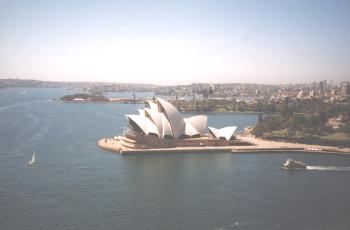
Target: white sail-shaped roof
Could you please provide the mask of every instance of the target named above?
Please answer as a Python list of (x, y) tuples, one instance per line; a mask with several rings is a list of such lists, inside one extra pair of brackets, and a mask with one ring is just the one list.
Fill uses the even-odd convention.
[(214, 137), (219, 138), (218, 132), (219, 134), (219, 129), (212, 127), (208, 127), (210, 134), (212, 134)]
[(174, 137), (173, 136), (173, 135), (172, 131), (171, 126), (168, 120), (163, 113), (159, 113), (161, 114), (162, 124), (163, 129), (161, 135), (162, 139), (163, 138), (166, 136)]
[(237, 128), (236, 126), (232, 126), (230, 127), (226, 127), (219, 129), (211, 127), (209, 127), (209, 130), (213, 136), (219, 139), (220, 138), (224, 138), (229, 141), (232, 137)]
[(148, 100), (147, 102), (151, 110), (158, 111), (158, 107), (156, 103), (152, 101)]
[(229, 127), (221, 128), (219, 131), (219, 137), (225, 137), (226, 140), (230, 140), (232, 137), (234, 133), (237, 128), (236, 126), (231, 126), (233, 127)]
[[(173, 105), (166, 101), (158, 98), (154, 101), (147, 101), (149, 108), (139, 109), (139, 115), (126, 115), (136, 132), (140, 130), (146, 135), (153, 134), (158, 135), (159, 138), (164, 138), (165, 136), (174, 138), (176, 139), (183, 135), (193, 137), (198, 135), (202, 136), (205, 132), (207, 127), (207, 116), (203, 115), (199, 115), (190, 117), (184, 119), (180, 113)], [(237, 127), (227, 127), (220, 129), (209, 127), (209, 130), (212, 135), (217, 138), (224, 138), (227, 140), (231, 139)]]
[(163, 134), (162, 136), (163, 130), (163, 124), (161, 115), (158, 111), (147, 108), (144, 109), (146, 110), (144, 110), (148, 116), (149, 116), (151, 120), (157, 128), (158, 132), (163, 139)]
[(201, 135), (203, 135), (206, 129), (207, 125), (207, 116), (203, 115), (196, 115), (198, 116), (193, 116), (189, 118), (186, 118), (184, 119), (186, 123), (190, 123), (198, 132)]
[(157, 128), (151, 120), (143, 116), (139, 115), (126, 115), (126, 117), (134, 122), (146, 135), (151, 134), (149, 133), (155, 134), (159, 136), (159, 133)]
[(140, 116), (145, 116), (145, 110), (141, 109), (138, 109), (138, 112)]
[(169, 122), (171, 126), (173, 135), (176, 138), (180, 137), (183, 133), (184, 135), (185, 127), (185, 123), (183, 118), (180, 113), (173, 105), (166, 101), (162, 99), (158, 98), (157, 100), (161, 106), (163, 111), (159, 111), (165, 113), (165, 115)]
[(192, 126), (193, 125), (189, 122), (190, 121), (185, 119), (185, 133), (183, 133), (187, 136), (192, 136), (190, 137), (201, 134)]

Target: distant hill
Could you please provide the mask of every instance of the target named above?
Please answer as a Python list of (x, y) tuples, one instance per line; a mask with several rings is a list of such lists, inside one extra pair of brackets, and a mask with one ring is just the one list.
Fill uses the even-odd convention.
[(48, 81), (20, 79), (0, 79), (0, 88), (22, 87), (31, 88), (55, 88), (60, 87), (85, 89), (93, 92), (124, 91), (153, 91), (160, 86), (149, 84), (127, 83), (121, 83), (99, 82), (70, 82)]

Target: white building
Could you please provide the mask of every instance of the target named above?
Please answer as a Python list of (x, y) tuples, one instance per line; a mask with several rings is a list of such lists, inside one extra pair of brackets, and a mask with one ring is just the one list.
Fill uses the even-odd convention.
[(207, 116), (203, 115), (200, 115), (184, 118), (178, 110), (170, 103), (162, 99), (158, 98), (153, 101), (147, 101), (148, 107), (139, 110), (139, 114), (131, 115), (125, 115), (133, 132), (145, 136), (154, 136), (160, 139), (171, 139), (175, 140), (197, 138), (208, 136), (218, 139), (224, 139), (228, 141), (234, 138), (234, 133), (237, 127), (235, 126), (225, 127), (220, 129), (211, 127), (209, 127), (209, 135), (204, 134), (207, 130)]

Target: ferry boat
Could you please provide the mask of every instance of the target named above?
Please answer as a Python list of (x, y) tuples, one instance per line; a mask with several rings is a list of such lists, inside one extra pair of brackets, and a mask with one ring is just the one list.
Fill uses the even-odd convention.
[(297, 161), (291, 159), (287, 159), (285, 163), (282, 165), (281, 166), (282, 169), (290, 170), (293, 169), (306, 169), (307, 167), (305, 163)]

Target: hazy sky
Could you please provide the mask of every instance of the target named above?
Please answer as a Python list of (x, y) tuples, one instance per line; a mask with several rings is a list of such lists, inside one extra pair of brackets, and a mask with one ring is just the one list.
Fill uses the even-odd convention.
[(203, 0), (145, 1), (67, 0), (51, 1), (47, 0), (35, 1), (0, 0), (0, 78), (26, 78), (46, 80), (79, 81), (100, 81), (175, 84), (198, 82), (241, 82), (274, 83), (307, 82), (324, 79), (340, 81), (350, 79), (350, 1), (293, 0), (289, 1), (279, 0), (273, 1), (261, 0), (223, 1), (219, 0), (207, 1)]

